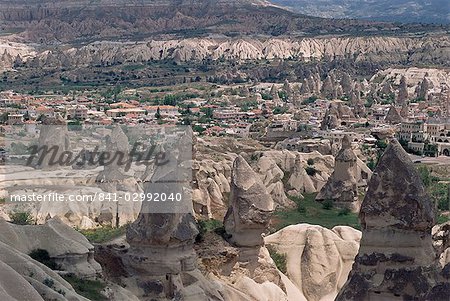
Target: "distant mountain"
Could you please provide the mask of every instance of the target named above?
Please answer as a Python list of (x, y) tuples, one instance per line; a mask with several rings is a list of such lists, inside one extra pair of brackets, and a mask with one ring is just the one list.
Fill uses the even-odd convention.
[(329, 18), (353, 18), (382, 21), (397, 22), (433, 23), (450, 24), (450, 0), (313, 0), (272, 0), (273, 3), (291, 8), (297, 12), (313, 16)]

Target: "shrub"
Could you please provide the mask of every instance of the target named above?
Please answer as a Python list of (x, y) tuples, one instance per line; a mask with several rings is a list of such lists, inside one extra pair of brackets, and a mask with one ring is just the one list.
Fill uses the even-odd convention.
[(30, 257), (39, 262), (45, 265), (51, 269), (54, 270), (59, 270), (61, 269), (59, 265), (51, 258), (47, 250), (41, 249), (36, 249), (32, 251), (31, 251), (29, 255)]
[(222, 227), (223, 229), (223, 224), (221, 221), (213, 219), (210, 219), (206, 220), (199, 220), (198, 223), (198, 227), (199, 233), (196, 238), (196, 242), (198, 243), (203, 241), (204, 239), (204, 235), (208, 232), (214, 231), (215, 232), (220, 235), (222, 235), (221, 230)]
[(44, 278), (43, 284), (50, 288), (53, 288), (54, 286), (54, 280), (50, 278), (46, 278), (45, 280)]
[(322, 205), (322, 209), (329, 210), (331, 210), (333, 207), (333, 201), (329, 199), (324, 201), (323, 201)]
[(300, 213), (304, 213), (306, 212), (306, 208), (305, 206), (301, 204), (297, 204), (297, 211)]
[(108, 299), (102, 294), (102, 292), (106, 286), (106, 284), (100, 281), (96, 280), (87, 280), (79, 278), (72, 274), (61, 276), (68, 282), (69, 282), (76, 292), (80, 295), (90, 300), (103, 301)]
[(30, 212), (14, 212), (9, 214), (9, 218), (10, 218), (12, 223), (14, 224), (21, 225), (30, 225), (34, 224), (34, 220)]
[(339, 216), (346, 216), (350, 214), (351, 212), (352, 211), (348, 208), (343, 208), (339, 210), (338, 215)]
[(314, 160), (311, 158), (310, 157), (307, 161), (307, 163), (309, 166), (313, 166), (314, 164)]
[(317, 171), (314, 167), (308, 166), (305, 169), (307, 174), (310, 176), (314, 176), (317, 172)]
[(286, 263), (286, 256), (287, 255), (278, 253), (273, 247), (269, 246), (267, 248), (271, 257), (273, 260), (276, 266), (282, 273), (286, 274), (287, 270)]
[(128, 226), (128, 224), (122, 226), (118, 228), (114, 228), (110, 226), (106, 226), (94, 229), (83, 230), (79, 230), (79, 232), (85, 236), (91, 243), (103, 243), (109, 241), (110, 241), (121, 236), (125, 234)]

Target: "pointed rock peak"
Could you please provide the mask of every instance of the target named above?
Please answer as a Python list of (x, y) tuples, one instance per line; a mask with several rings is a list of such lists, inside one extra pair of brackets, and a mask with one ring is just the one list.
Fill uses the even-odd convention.
[(345, 135), (342, 140), (342, 146), (336, 157), (336, 161), (357, 161), (357, 157), (355, 153), (353, 151), (351, 144), (351, 138), (347, 135)]
[(232, 198), (235, 197), (237, 202), (244, 201), (248, 201), (248, 205), (252, 205), (261, 210), (273, 210), (273, 201), (271, 197), (259, 176), (257, 175), (243, 157), (239, 155), (235, 160), (233, 164), (232, 177)]
[(435, 214), (432, 203), (426, 192), (420, 176), (413, 163), (406, 152), (396, 139), (392, 139), (380, 160), (368, 185), (368, 190), (361, 207), (360, 216), (361, 222), (363, 229), (372, 228), (394, 228), (407, 230), (429, 232), (435, 223)]
[(347, 135), (345, 135), (342, 140), (342, 149), (346, 149), (351, 148), (351, 140), (349, 136)]
[(233, 175), (233, 181), (239, 188), (248, 189), (254, 182), (255, 173), (246, 161), (240, 154), (235, 160), (233, 164), (232, 177)]

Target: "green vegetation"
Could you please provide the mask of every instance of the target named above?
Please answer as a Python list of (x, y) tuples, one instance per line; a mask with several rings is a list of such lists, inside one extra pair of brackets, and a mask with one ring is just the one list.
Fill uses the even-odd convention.
[(168, 105), (175, 106), (180, 102), (190, 99), (199, 97), (200, 95), (196, 93), (181, 93), (177, 94), (169, 94), (165, 95), (162, 99), (158, 98), (159, 99), (154, 99), (154, 103), (161, 105)]
[(273, 247), (269, 246), (267, 246), (268, 251), (276, 266), (282, 273), (286, 274), (287, 272), (287, 267), (286, 262), (287, 262), (285, 254), (281, 254), (276, 251)]
[(121, 236), (125, 234), (128, 225), (127, 225), (117, 228), (113, 228), (110, 226), (105, 226), (100, 228), (85, 230), (79, 230), (79, 232), (83, 234), (91, 243), (102, 243), (110, 241)]
[(449, 183), (441, 182), (440, 178), (432, 175), (430, 170), (427, 166), (421, 165), (417, 168), (424, 185), (433, 202), (436, 204), (439, 210), (446, 211), (450, 210), (448, 190)]
[(224, 227), (222, 222), (218, 220), (213, 219), (210, 219), (206, 220), (199, 220), (197, 224), (198, 224), (198, 227), (199, 233), (196, 238), (196, 242), (199, 243), (199, 242), (203, 242), (204, 238), (204, 235), (209, 232), (214, 232), (219, 235), (223, 236), (225, 233)]
[(439, 215), (437, 219), (437, 224), (442, 224), (448, 222), (450, 220), (448, 216), (440, 215)]
[(303, 100), (302, 104), (305, 105), (306, 105), (310, 104), (315, 103), (318, 98), (319, 97), (313, 96), (312, 96), (308, 98), (304, 100)]
[(50, 256), (47, 250), (41, 249), (36, 249), (32, 251), (28, 254), (28, 255), (35, 260), (45, 265), (51, 269), (54, 270), (60, 270), (61, 268)]
[(273, 100), (273, 96), (271, 94), (267, 93), (261, 93), (261, 96), (263, 100)]
[[(322, 204), (322, 209), (327, 210), (331, 210), (333, 207), (333, 201), (328, 199), (328, 200), (323, 201)], [(340, 211), (339, 211), (338, 215), (341, 216)]]
[(338, 225), (344, 225), (359, 229), (360, 227), (357, 214), (350, 212), (349, 210), (344, 213), (342, 209), (334, 208), (324, 209), (322, 204), (315, 201), (316, 194), (305, 194), (303, 199), (292, 197), (291, 199), (297, 204), (297, 208), (280, 210), (275, 213), (275, 220), (277, 221), (274, 226), (278, 230), (287, 226), (304, 223), (319, 225), (330, 229)]
[(50, 278), (46, 278), (45, 280), (44, 278), (43, 284), (49, 287), (49, 288), (53, 288), (54, 286), (54, 280)]
[(66, 281), (70, 283), (71, 285), (79, 295), (83, 296), (90, 300), (101, 301), (108, 300), (101, 292), (106, 286), (106, 284), (100, 281), (96, 280), (87, 280), (79, 278), (72, 274), (68, 275), (64, 275), (63, 277)]
[(9, 214), (9, 217), (11, 221), (13, 224), (22, 225), (30, 225), (34, 224), (34, 219), (31, 214), (30, 212), (13, 212)]
[(317, 171), (314, 167), (310, 166), (307, 166), (305, 169), (307, 174), (310, 176), (314, 176), (317, 172)]
[(278, 106), (274, 108), (273, 113), (273, 114), (277, 115), (278, 114), (283, 114), (287, 112), (287, 108), (283, 107), (280, 107)]

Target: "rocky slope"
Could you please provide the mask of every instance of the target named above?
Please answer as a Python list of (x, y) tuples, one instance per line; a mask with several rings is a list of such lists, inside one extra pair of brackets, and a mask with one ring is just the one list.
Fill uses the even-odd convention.
[(113, 1), (99, 1), (94, 3), (90, 1), (61, 1), (57, 2), (49, 1), (30, 2), (18, 1), (0, 1), (0, 21), (7, 32), (19, 28), (25, 28), (18, 36), (28, 40), (42, 43), (60, 41), (73, 41), (77, 39), (136, 38), (168, 34), (187, 36), (217, 33), (231, 35), (242, 34), (252, 34), (275, 35), (300, 32), (314, 33), (351, 32), (366, 32), (399, 30), (397, 26), (392, 24), (370, 23), (364, 21), (346, 20), (328, 20), (296, 14), (271, 5), (266, 1), (237, 0), (231, 1), (213, 1), (209, 0), (193, 1), (131, 1), (117, 0)]
[(399, 300), (403, 299), (428, 300), (446, 300), (450, 294), (450, 287), (448, 279), (443, 270), (432, 242), (432, 228), (435, 223), (435, 214), (433, 206), (417, 171), (408, 155), (396, 140), (392, 140), (380, 160), (369, 183), (369, 187), (361, 207), (360, 214), (362, 229), (361, 245), (349, 278), (336, 300), (340, 301), (351, 300)]
[[(326, 57), (337, 57), (354, 56), (356, 61), (392, 62), (412, 61), (417, 62), (438, 60), (447, 64), (450, 58), (447, 51), (450, 46), (450, 41), (448, 36), (436, 37), (413, 38), (399, 37), (343, 37), (321, 38), (270, 38), (266, 39), (246, 38), (238, 39), (204, 38), (196, 38), (169, 40), (150, 40), (136, 43), (126, 42), (96, 42), (77, 48), (57, 48), (50, 51), (40, 52), (37, 56), (42, 66), (68, 66), (73, 65), (77, 66), (102, 64), (109, 65), (121, 62), (144, 62), (154, 60), (172, 59), (179, 62), (188, 61), (200, 61), (206, 59), (226, 59), (249, 60), (274, 59), (279, 58), (286, 59), (290, 58), (309, 61)], [(18, 52), (5, 47), (6, 51), (14, 59)], [(30, 57), (35, 53), (28, 50)], [(24, 45), (24, 53), (29, 48)]]
[(450, 8), (446, 0), (441, 0), (423, 1), (417, 0), (413, 1), (405, 0), (386, 1), (388, 0), (374, 1), (338, 0), (322, 0), (313, 2), (305, 0), (272, 0), (273, 3), (287, 6), (298, 12), (310, 15), (329, 18), (353, 18), (373, 20), (381, 20), (395, 22), (409, 22), (450, 23), (450, 18), (448, 14)]

